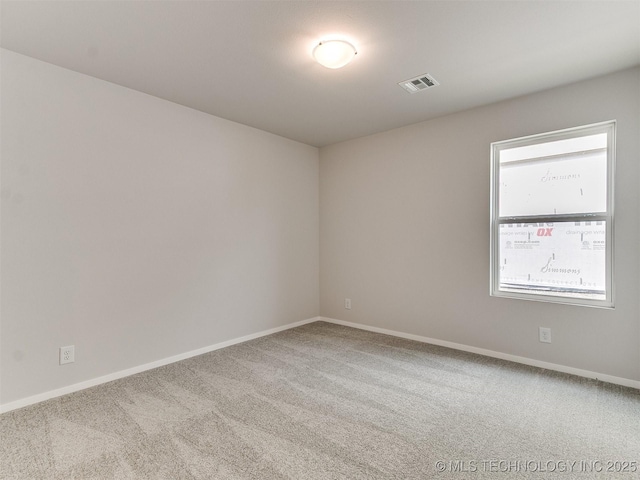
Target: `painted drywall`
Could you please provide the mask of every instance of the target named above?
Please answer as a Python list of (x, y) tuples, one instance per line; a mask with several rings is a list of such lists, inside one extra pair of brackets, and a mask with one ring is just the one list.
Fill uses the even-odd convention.
[[(636, 381), (640, 379), (640, 208), (639, 204), (640, 178), (640, 69), (634, 69), (479, 108), (320, 149), (320, 304), (321, 316), (426, 337)], [(489, 292), (489, 214), (490, 174), (489, 147), (491, 142), (609, 120), (617, 119), (617, 161), (615, 201), (615, 310), (490, 297)], [(438, 88), (409, 97), (405, 101), (422, 102), (427, 109), (431, 95), (438, 95)], [(552, 328), (552, 344), (538, 342), (538, 326)], [(344, 309), (344, 298), (352, 299), (352, 310)]]
[[(2, 49), (1, 98), (2, 157), (1, 172), (1, 246), (0, 403), (3, 404), (229, 340), (317, 316), (318, 307), (318, 153), (317, 149), (10, 52)], [(58, 366), (58, 347), (75, 344), (76, 363)]]

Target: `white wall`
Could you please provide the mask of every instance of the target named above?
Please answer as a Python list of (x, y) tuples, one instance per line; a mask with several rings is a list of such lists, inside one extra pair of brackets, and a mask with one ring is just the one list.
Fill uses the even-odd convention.
[[(442, 340), (637, 381), (640, 377), (640, 233), (640, 172), (640, 69), (635, 69), (507, 101), (320, 149), (321, 316)], [(610, 310), (489, 297), (489, 144), (496, 141), (603, 121), (617, 118), (616, 234), (615, 253), (616, 309)], [(552, 327), (552, 345), (538, 342), (538, 326)], [(438, 95), (436, 90), (416, 95), (415, 101), (428, 108), (429, 95)], [(352, 310), (344, 310), (344, 297), (352, 298)]]
[[(0, 405), (139, 365), (318, 315), (448, 341), (640, 381), (640, 93), (640, 68), (323, 148), (318, 172), (319, 150), (1, 49), (1, 205)], [(494, 141), (610, 119), (618, 119), (616, 215), (616, 310), (593, 309), (489, 297), (489, 144)], [(77, 363), (58, 366), (58, 346), (75, 344)], [(536, 338), (538, 325), (552, 327), (553, 344), (540, 344)], [(353, 310), (343, 309), (344, 297), (353, 298)]]
[[(6, 403), (230, 339), (318, 316), (318, 149), (310, 147), (7, 51), (2, 49), (1, 282), (0, 404)], [(76, 346), (76, 363), (58, 366), (58, 347), (71, 344)]]

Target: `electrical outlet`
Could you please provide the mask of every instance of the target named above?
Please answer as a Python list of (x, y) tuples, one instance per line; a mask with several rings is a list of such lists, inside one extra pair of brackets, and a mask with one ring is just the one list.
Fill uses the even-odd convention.
[(351, 309), (351, 299), (347, 298), (345, 298), (345, 309)]
[(74, 346), (72, 345), (70, 346), (60, 347), (59, 354), (59, 361), (60, 365), (71, 363), (75, 362), (75, 355)]
[(543, 327), (539, 327), (539, 341), (545, 343), (551, 343), (551, 329), (549, 328)]

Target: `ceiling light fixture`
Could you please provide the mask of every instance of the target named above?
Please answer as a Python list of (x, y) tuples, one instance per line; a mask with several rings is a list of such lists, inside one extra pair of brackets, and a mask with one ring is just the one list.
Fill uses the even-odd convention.
[(335, 69), (340, 68), (346, 65), (354, 58), (357, 53), (356, 48), (349, 42), (342, 40), (325, 40), (320, 42), (313, 50), (313, 55), (317, 62), (328, 68)]

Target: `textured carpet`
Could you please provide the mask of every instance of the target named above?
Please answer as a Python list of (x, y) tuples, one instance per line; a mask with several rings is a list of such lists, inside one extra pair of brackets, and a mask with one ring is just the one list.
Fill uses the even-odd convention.
[(640, 391), (387, 336), (319, 322), (231, 347), (1, 415), (0, 420), (0, 479), (300, 479), (563, 478), (640, 478)]

